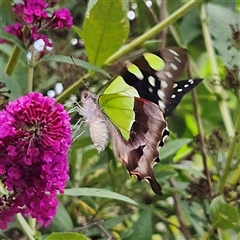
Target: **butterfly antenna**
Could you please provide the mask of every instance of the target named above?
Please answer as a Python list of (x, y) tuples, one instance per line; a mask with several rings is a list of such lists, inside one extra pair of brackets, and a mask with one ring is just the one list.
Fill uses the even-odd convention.
[[(75, 61), (73, 56), (74, 56), (73, 52), (70, 56), (70, 57), (74, 64), (77, 70), (80, 72), (80, 70)], [(84, 81), (84, 77), (81, 78), (83, 79), (81, 79), (84, 85), (87, 89), (89, 89), (89, 85)]]

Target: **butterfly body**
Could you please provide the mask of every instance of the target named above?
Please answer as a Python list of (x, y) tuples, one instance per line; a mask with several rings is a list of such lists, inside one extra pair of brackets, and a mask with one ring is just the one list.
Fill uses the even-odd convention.
[(88, 91), (82, 91), (81, 96), (82, 108), (80, 109), (80, 113), (84, 118), (89, 128), (90, 136), (93, 142), (95, 147), (99, 153), (105, 149), (109, 142), (109, 128), (108, 130), (109, 121), (106, 117), (102, 112), (96, 102), (97, 101), (96, 96), (92, 93)]

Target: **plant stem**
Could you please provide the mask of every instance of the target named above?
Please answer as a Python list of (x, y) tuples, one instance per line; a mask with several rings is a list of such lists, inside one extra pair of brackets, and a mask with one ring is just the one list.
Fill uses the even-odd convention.
[(36, 219), (31, 217), (29, 217), (29, 225), (33, 232), (33, 235), (36, 231)]
[(204, 169), (204, 172), (206, 176), (209, 187), (210, 193), (209, 192), (211, 198), (212, 196), (212, 188), (211, 177), (208, 169), (207, 160), (207, 152), (204, 138), (204, 134), (202, 124), (201, 118), (199, 113), (197, 100), (196, 93), (196, 92), (193, 88), (192, 93), (192, 97), (194, 113), (198, 128), (199, 135), (200, 137), (200, 150), (201, 152)]
[(28, 92), (32, 92), (33, 90), (33, 81), (34, 71), (34, 67), (33, 66), (29, 66), (28, 73)]
[[(211, 36), (209, 31), (209, 27), (205, 9), (205, 4), (203, 4), (201, 10), (201, 18), (203, 33), (204, 38), (206, 47), (210, 61), (211, 62), (213, 79), (217, 82), (221, 81), (220, 80), (218, 67), (215, 53), (214, 48), (212, 42)], [(234, 135), (234, 129), (229, 109), (227, 103), (226, 98), (227, 100), (227, 95), (220, 85), (216, 85), (215, 87), (215, 91), (218, 95), (222, 97), (221, 101), (218, 101), (219, 106), (224, 123), (229, 137), (233, 137)]]
[(141, 45), (147, 40), (155, 36), (165, 28), (176, 21), (183, 16), (193, 8), (202, 2), (202, 0), (191, 0), (185, 4), (180, 8), (174, 12), (168, 17), (164, 20), (158, 24), (156, 25), (145, 33), (140, 36), (127, 45), (126, 45), (114, 54), (108, 58), (108, 59), (105, 64), (108, 65), (113, 63), (122, 56), (124, 55), (133, 49)]
[(35, 240), (34, 236), (33, 238), (34, 233), (23, 217), (19, 212), (17, 215), (16, 213), (16, 218), (21, 226), (21, 227), (23, 231), (27, 236), (29, 240)]
[[(186, 225), (184, 220), (180, 209), (178, 197), (176, 193), (173, 193), (172, 196), (174, 200), (174, 207), (175, 213), (178, 219), (180, 224), (180, 228), (182, 233), (184, 236), (186, 240), (191, 240), (192, 238), (190, 234), (190, 232), (187, 225)], [(175, 187), (175, 183), (174, 179), (171, 179), (170, 182), (171, 186)]]
[(22, 52), (20, 48), (16, 46), (14, 46), (13, 51), (10, 57), (6, 67), (5, 70), (5, 71), (10, 77), (13, 74), (14, 70), (15, 69), (17, 64)]
[[(222, 193), (224, 189), (225, 185), (231, 169), (230, 168), (232, 160), (233, 159), (236, 148), (237, 144), (238, 145), (240, 130), (240, 109), (238, 109), (237, 117), (236, 121), (235, 130), (235, 135), (232, 140), (229, 147), (229, 151), (228, 151), (226, 163), (225, 163), (222, 177), (220, 179), (219, 188), (219, 192)], [(238, 171), (239, 167), (237, 170)]]

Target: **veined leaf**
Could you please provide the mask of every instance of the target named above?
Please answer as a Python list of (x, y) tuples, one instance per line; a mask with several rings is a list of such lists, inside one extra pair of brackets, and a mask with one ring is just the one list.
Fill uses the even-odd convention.
[(88, 10), (83, 26), (83, 30), (81, 36), (83, 37), (88, 57), (88, 61), (100, 67), (107, 59), (107, 58), (121, 47), (125, 41), (128, 35), (129, 29), (128, 20), (126, 16), (126, 9), (124, 1), (109, 0), (107, 1), (98, 1), (93, 5), (90, 0), (91, 7)]
[(167, 158), (168, 157), (169, 157), (175, 153), (182, 147), (188, 144), (193, 140), (191, 139), (185, 138), (183, 139), (177, 139), (172, 141), (165, 144), (163, 148), (161, 148), (160, 153), (160, 159), (162, 160)]
[[(231, 31), (230, 24), (231, 24), (236, 27), (239, 23), (239, 15), (228, 8), (221, 6), (217, 4), (208, 4), (207, 6), (208, 20), (211, 33), (214, 39), (213, 40), (213, 45), (217, 51), (221, 60), (223, 61), (225, 65), (229, 65), (230, 63), (233, 67), (234, 64), (239, 65), (239, 51), (233, 47), (229, 48), (231, 45), (230, 41), (231, 35)], [(226, 17), (221, 17), (224, 16)]]
[(59, 62), (63, 63), (74, 64), (75, 61), (75, 63), (76, 65), (84, 68), (90, 71), (93, 70), (91, 71), (99, 72), (109, 77), (109, 74), (105, 71), (99, 67), (88, 62), (82, 60), (76, 59), (74, 59), (74, 62), (73, 62), (71, 58), (66, 56), (60, 55), (51, 55), (53, 56), (48, 56), (43, 58), (42, 61), (52, 61)]
[(71, 218), (69, 214), (65, 208), (60, 202), (57, 209), (57, 214), (56, 214), (51, 222), (51, 226), (57, 231), (61, 232), (65, 231), (69, 231), (69, 229), (73, 228), (73, 223)]
[(111, 191), (106, 189), (90, 188), (74, 188), (70, 189), (65, 189), (64, 192), (65, 195), (74, 196), (84, 196), (97, 197), (101, 197), (105, 198), (114, 199), (130, 203), (136, 205), (137, 203), (133, 200), (125, 196)]
[(26, 49), (23, 44), (21, 40), (12, 34), (7, 33), (1, 29), (0, 30), (0, 34), (1, 38), (2, 38), (14, 44), (18, 47), (24, 52), (26, 52)]
[(218, 227), (222, 229), (234, 228), (239, 227), (240, 221), (238, 211), (235, 207), (231, 205), (226, 203), (223, 198), (223, 196), (217, 196), (219, 197), (214, 198), (210, 205), (210, 213), (213, 223), (213, 224), (217, 229)]

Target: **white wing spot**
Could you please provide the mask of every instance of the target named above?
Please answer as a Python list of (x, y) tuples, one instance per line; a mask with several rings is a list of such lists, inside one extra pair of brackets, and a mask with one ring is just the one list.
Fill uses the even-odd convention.
[(168, 78), (172, 78), (173, 76), (170, 72), (166, 71), (165, 73)]
[(154, 87), (155, 87), (155, 78), (153, 76), (149, 76), (148, 79), (149, 83)]
[(176, 95), (174, 94), (170, 97), (174, 99), (175, 97), (176, 99)]
[(148, 90), (150, 93), (153, 93), (153, 88), (151, 87), (149, 87)]
[(169, 49), (169, 50), (173, 55), (178, 56), (180, 55), (175, 51), (171, 49)]
[(161, 88), (163, 88), (163, 89), (168, 87), (168, 83), (165, 81), (161, 81)]
[(175, 55), (174, 59), (181, 63), (181, 60), (177, 57)]
[(182, 92), (184, 90), (180, 88), (176, 90), (178, 91), (176, 92)]
[(165, 95), (163, 91), (159, 89), (157, 92), (158, 95), (160, 99), (166, 98), (165, 97)]
[(178, 68), (175, 64), (171, 63), (170, 62), (170, 67), (174, 70), (178, 70)]
[(193, 79), (189, 79), (188, 81), (191, 85), (192, 84), (194, 83)]
[(184, 88), (188, 88), (189, 86), (189, 84), (185, 84), (184, 87)]
[(159, 106), (162, 111), (166, 110), (165, 109), (165, 105), (163, 101), (159, 100), (158, 103)]

